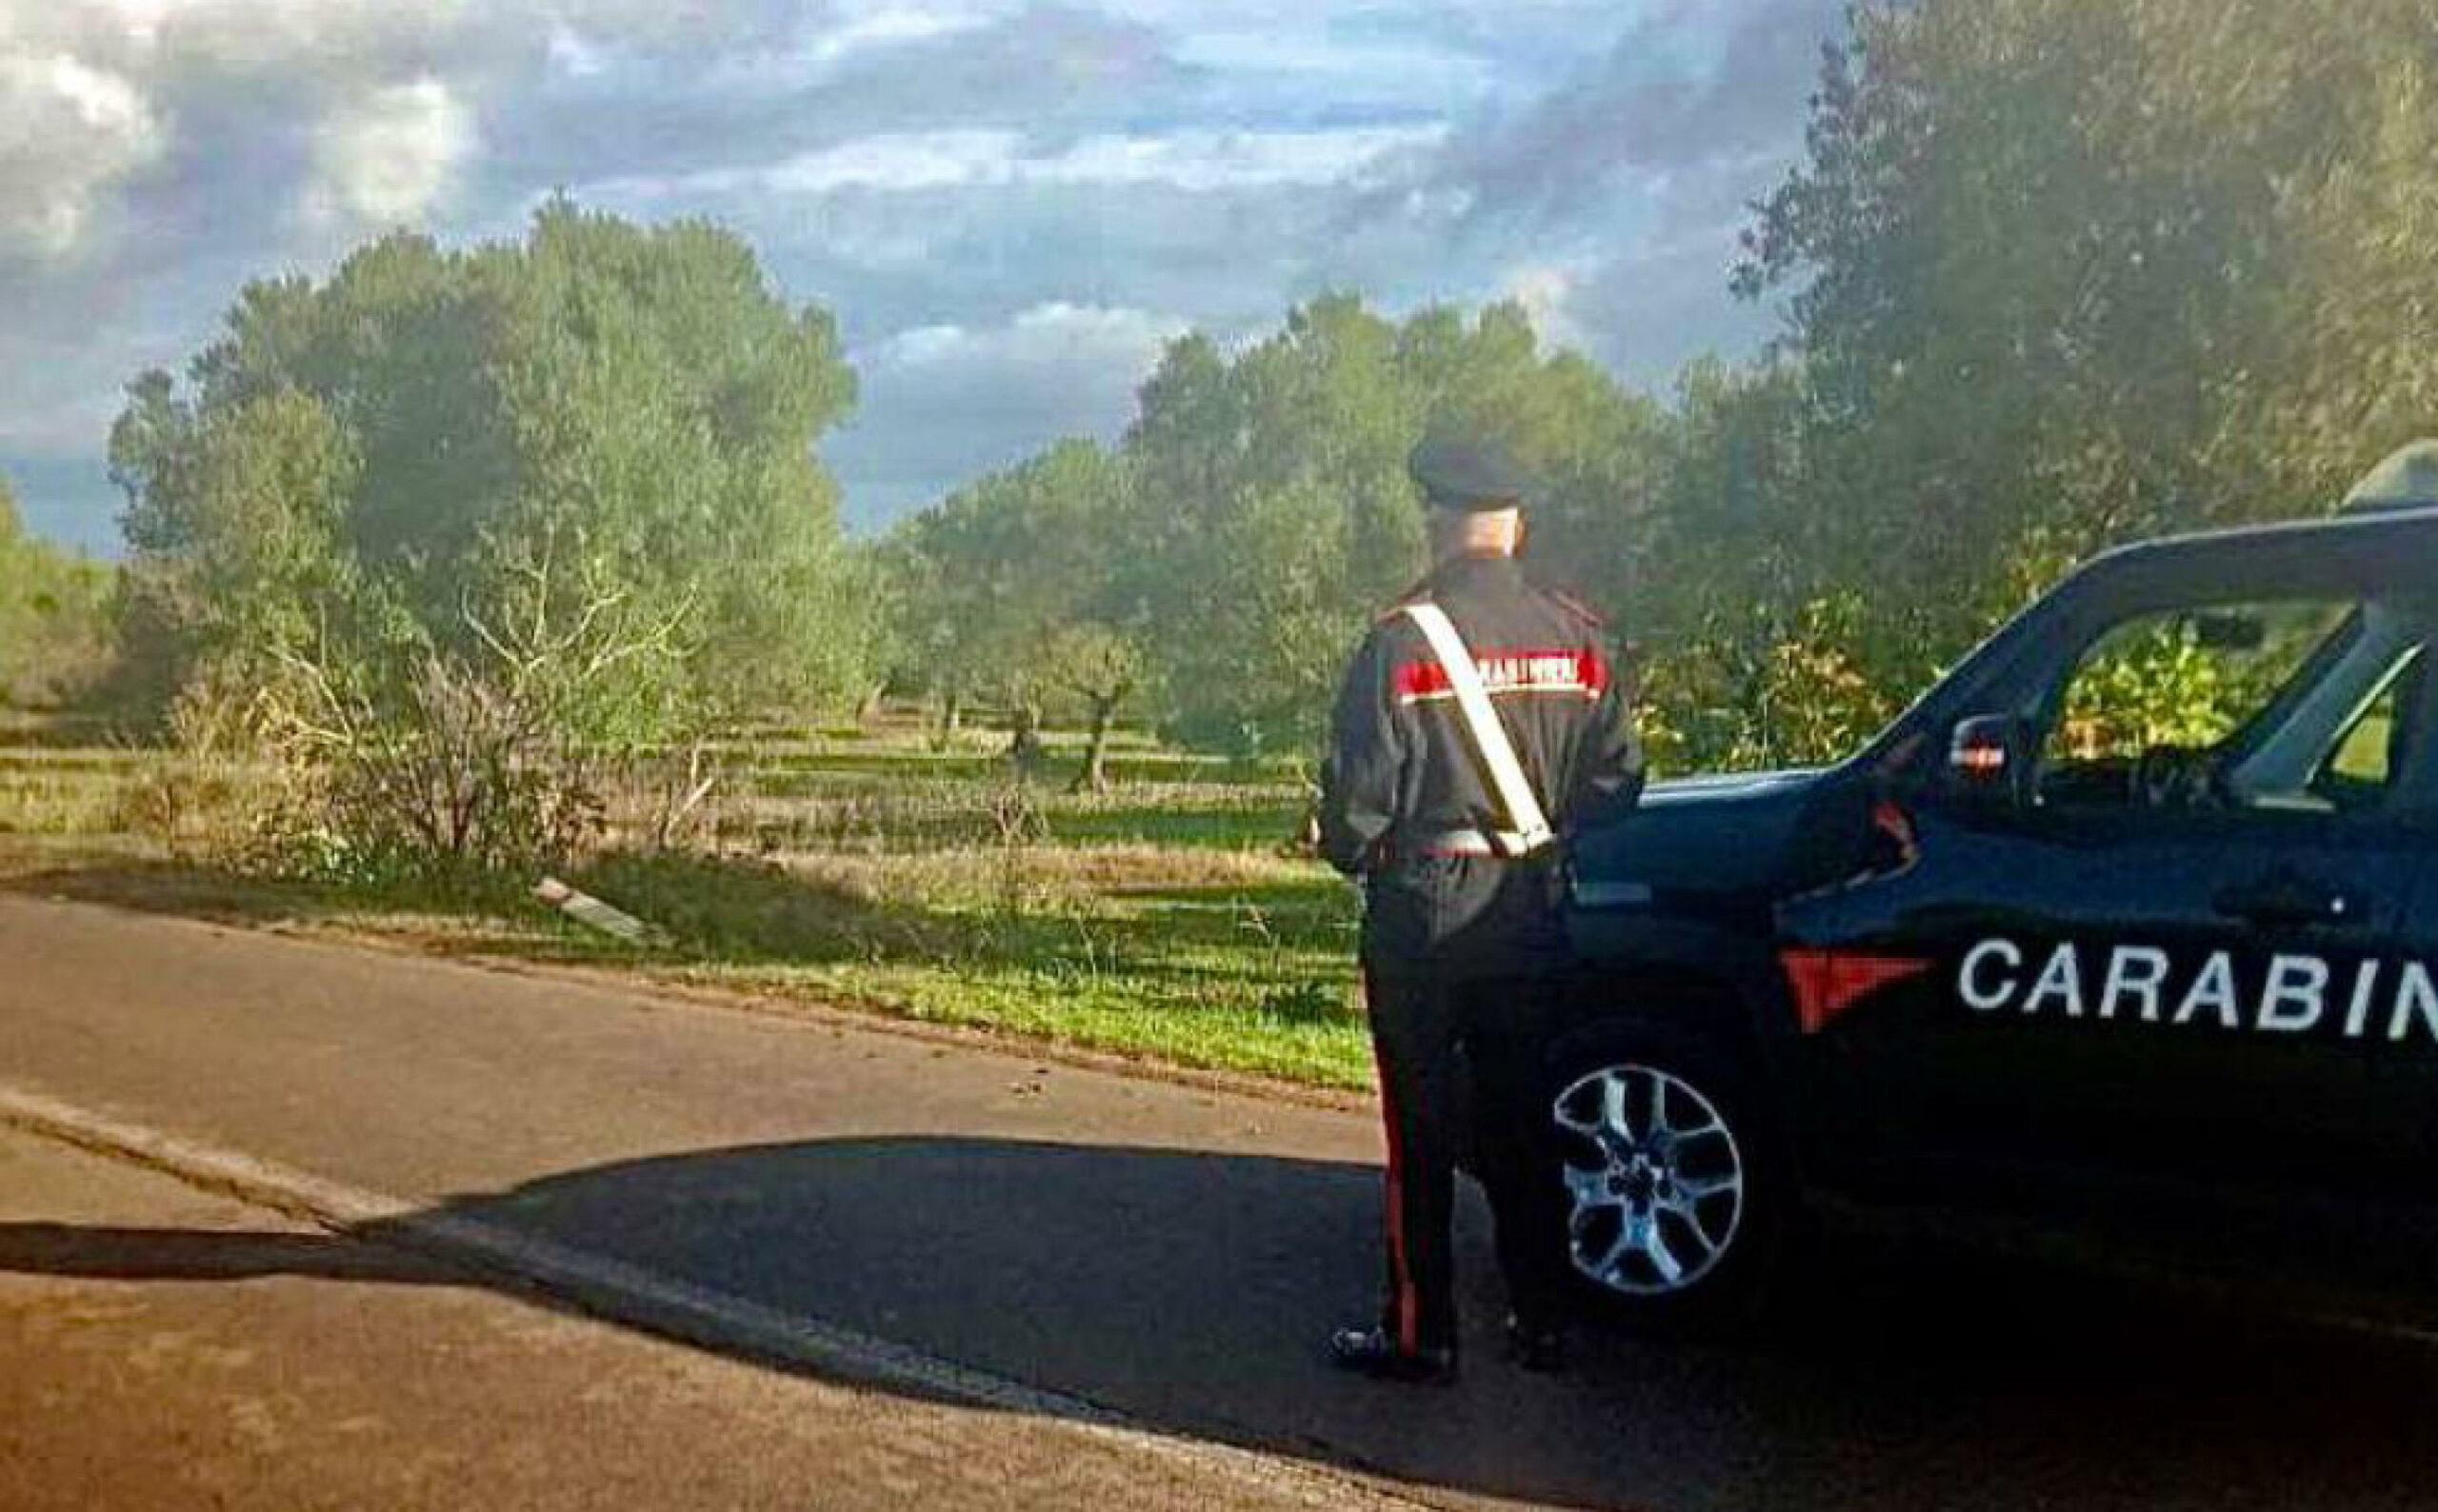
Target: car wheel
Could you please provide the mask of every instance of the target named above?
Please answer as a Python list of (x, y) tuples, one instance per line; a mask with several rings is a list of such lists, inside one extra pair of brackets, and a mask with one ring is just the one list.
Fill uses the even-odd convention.
[(1705, 1041), (1656, 1027), (1619, 1025), (1598, 1031), (1560, 1051), (1549, 1106), (1554, 1147), (1567, 1198), (1566, 1256), (1569, 1271), (1600, 1305), (1632, 1324), (1658, 1328), (1717, 1327), (1752, 1318), (1786, 1224), (1775, 1143), (1737, 1060)]

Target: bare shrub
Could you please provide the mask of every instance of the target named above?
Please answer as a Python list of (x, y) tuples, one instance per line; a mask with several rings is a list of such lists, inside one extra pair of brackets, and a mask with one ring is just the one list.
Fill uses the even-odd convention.
[(605, 827), (622, 843), (637, 844), (651, 853), (712, 849), (722, 826), (721, 806), (713, 799), (727, 780), (724, 763), (708, 740), (697, 738), (677, 748), (638, 753), (610, 764), (601, 779)]
[[(631, 757), (632, 746), (618, 739), (622, 680), (640, 662), (668, 657), (684, 610), (654, 621), (628, 613), (623, 591), (594, 587), (573, 596), (550, 580), (548, 560), (519, 575), (524, 589), (494, 623), (466, 607), (470, 648), (441, 647), (423, 641), (370, 658), (282, 650), (246, 722), (268, 766), (291, 775), (288, 791), (308, 801), (267, 812), (291, 863), (306, 869), (412, 870), (463, 877), (565, 863), (603, 838), (607, 827), (606, 779)], [(691, 805), (679, 803), (656, 816), (662, 837), (671, 835)]]
[(250, 733), (260, 697), (217, 680), (203, 680), (180, 694), (168, 713), (169, 748), (146, 751), (119, 793), (113, 826), (143, 838), (163, 854), (174, 859), (238, 865), (250, 859), (265, 830), (283, 826), (302, 776), (265, 760)]
[(403, 685), (399, 706), (389, 709), (325, 696), (321, 712), (338, 717), (314, 728), (291, 726), (309, 744), (326, 744), (329, 816), (338, 834), (434, 860), (447, 869), (487, 870), (524, 863), (564, 859), (600, 831), (602, 806), (588, 760), (549, 720), (547, 712), (448, 656), (427, 654)]
[(1049, 835), (1047, 820), (1029, 786), (1020, 778), (992, 788), (986, 800), (985, 811), (991, 824), (995, 842), (997, 906), (1001, 915), (1008, 920), (1021, 919), (1027, 910), (1031, 890), (1031, 853)]

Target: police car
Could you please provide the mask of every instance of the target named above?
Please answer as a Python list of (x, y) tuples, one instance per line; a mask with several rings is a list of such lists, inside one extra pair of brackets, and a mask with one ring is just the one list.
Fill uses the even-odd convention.
[(2094, 560), (1996, 634), (1862, 751), (1830, 769), (1658, 784), (1631, 818), (1571, 841), (1569, 922), (1585, 968), (1553, 1070), (1551, 1111), (1571, 1209), (1566, 1243), (1575, 1271), (1608, 1302), (1642, 1322), (1689, 1322), (1749, 1302), (1807, 1192), (2037, 1208), (2036, 1217), (2096, 1224), (2096, 1192), (2146, 1182), (2171, 1204), (2306, 1195), (2383, 1205), (2438, 1196), (2438, 690), (2428, 648), (2438, 624), (2438, 443), (2385, 463), (2337, 518), (2142, 544)]

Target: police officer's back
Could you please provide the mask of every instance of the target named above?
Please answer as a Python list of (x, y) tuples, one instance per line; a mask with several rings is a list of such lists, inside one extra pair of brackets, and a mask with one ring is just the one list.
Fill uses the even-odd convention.
[[(1333, 748), (1323, 776), (1322, 844), (1330, 862), (1368, 883), (1362, 955), (1389, 1131), (1389, 1289), (1380, 1328), (1343, 1332), (1333, 1343), (1340, 1363), (1379, 1375), (1438, 1380), (1453, 1372), (1454, 1321), (1448, 1231), (1454, 1146), (1449, 1072), (1456, 1044), (1469, 1046), (1483, 1115), (1480, 1171), (1493, 1203), (1518, 1339), (1529, 1351), (1550, 1352), (1555, 1339), (1561, 1212), (1555, 1166), (1544, 1154), (1535, 1104), (1549, 981), (1563, 965), (1549, 831), (1632, 803), (1642, 769), (1620, 673), (1592, 613), (1529, 580), (1515, 557), (1527, 481), (1494, 446), (1428, 443), (1413, 457), (1413, 473), (1431, 505), (1434, 569), (1410, 599), (1378, 620), (1349, 668), (1335, 713)], [(1496, 729), (1476, 730), (1465, 712), (1465, 670), (1450, 660), (1469, 662)], [(1517, 814), (1496, 768), (1510, 760), (1538, 813)], [(1435, 608), (1462, 645), (1437, 646), (1425, 618)]]

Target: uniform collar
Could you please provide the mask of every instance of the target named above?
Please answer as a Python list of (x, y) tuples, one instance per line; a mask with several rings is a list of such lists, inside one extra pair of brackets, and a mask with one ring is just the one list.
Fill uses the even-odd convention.
[(1431, 587), (1441, 591), (1477, 587), (1505, 587), (1521, 584), (1522, 567), (1514, 556), (1469, 555), (1450, 560), (1435, 568), (1429, 580)]

